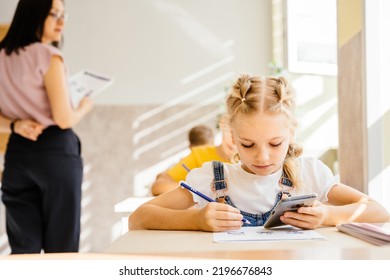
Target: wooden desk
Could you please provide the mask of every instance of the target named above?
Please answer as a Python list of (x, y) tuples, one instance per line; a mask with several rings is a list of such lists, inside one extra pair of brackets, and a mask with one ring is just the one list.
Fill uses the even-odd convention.
[[(135, 260), (152, 260), (158, 258), (162, 258), (160, 257), (151, 255), (145, 256), (134, 255), (126, 254), (114, 254), (92, 253), (45, 253), (43, 254), (17, 254), (4, 256), (0, 256), (0, 261), (3, 260), (124, 260), (128, 259)], [(168, 257), (165, 259), (178, 259), (173, 257)]]
[(214, 243), (212, 233), (195, 231), (168, 231), (146, 230), (133, 230), (126, 233), (111, 245), (105, 252), (115, 254), (127, 254), (143, 256), (151, 255), (163, 257), (221, 259), (243, 259), (247, 260), (260, 259), (275, 260), (298, 259), (326, 259), (330, 260), (351, 259), (385, 259), (390, 260), (390, 246), (378, 247), (340, 232), (334, 227), (317, 229), (327, 240), (282, 241), (267, 241), (239, 243)]

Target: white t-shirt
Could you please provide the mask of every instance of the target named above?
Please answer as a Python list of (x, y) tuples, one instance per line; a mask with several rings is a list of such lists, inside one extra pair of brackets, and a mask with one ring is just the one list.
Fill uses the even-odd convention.
[[(243, 211), (255, 214), (261, 214), (270, 210), (275, 204), (277, 196), (281, 189), (279, 184), (279, 180), (282, 174), (282, 169), (272, 174), (266, 176), (262, 176), (249, 173), (242, 168), (240, 163), (234, 164), (224, 163), (224, 175), (228, 185), (226, 193), (237, 208)], [(309, 158), (301, 157), (297, 159), (302, 183), (302, 187), (293, 189), (290, 193), (293, 196), (312, 193), (317, 193), (319, 201), (326, 203), (328, 191), (339, 181), (338, 176), (334, 176), (329, 168), (319, 160), (314, 158)], [(212, 162), (206, 162), (200, 168), (196, 168), (190, 171), (186, 178), (186, 182), (190, 185), (211, 198), (215, 198), (216, 194), (212, 189), (211, 185), (214, 178)], [(193, 198), (199, 207), (204, 207), (208, 202), (193, 193)]]

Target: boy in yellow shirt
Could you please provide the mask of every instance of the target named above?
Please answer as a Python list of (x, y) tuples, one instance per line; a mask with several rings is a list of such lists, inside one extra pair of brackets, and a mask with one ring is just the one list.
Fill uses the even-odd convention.
[(187, 174), (190, 169), (201, 167), (206, 162), (215, 160), (223, 162), (232, 162), (233, 158), (236, 153), (236, 149), (232, 142), (230, 133), (228, 129), (223, 129), (222, 142), (219, 146), (211, 145), (202, 145), (191, 148), (191, 153), (187, 156), (181, 159), (177, 164), (170, 168), (165, 172), (158, 174), (154, 183), (152, 184), (151, 191), (154, 196), (169, 191), (178, 187), (181, 180), (185, 180)]

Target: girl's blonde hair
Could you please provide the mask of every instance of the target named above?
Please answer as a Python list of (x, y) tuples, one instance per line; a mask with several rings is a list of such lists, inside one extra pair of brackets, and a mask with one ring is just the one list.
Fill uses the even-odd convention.
[[(248, 74), (241, 74), (233, 85), (226, 101), (227, 113), (226, 117), (231, 124), (238, 115), (250, 115), (258, 113), (275, 114), (284, 114), (290, 122), (290, 128), (293, 133), (297, 125), (294, 115), (295, 105), (295, 93), (288, 80), (283, 77), (275, 77), (265, 76), (267, 77), (251, 76)], [(295, 159), (301, 155), (303, 151), (301, 147), (294, 143), (290, 143), (283, 166), (284, 173), (290, 180), (295, 188), (301, 185), (298, 173), (298, 168)]]

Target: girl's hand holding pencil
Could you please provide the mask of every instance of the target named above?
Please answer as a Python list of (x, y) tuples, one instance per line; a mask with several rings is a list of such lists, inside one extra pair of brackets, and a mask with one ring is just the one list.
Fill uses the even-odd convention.
[(205, 231), (219, 232), (223, 231), (236, 230), (241, 228), (243, 223), (243, 217), (239, 210), (227, 204), (215, 202), (211, 202), (204, 207), (199, 210), (199, 215), (201, 216), (197, 219), (198, 227)]
[(202, 218), (198, 220), (203, 224), (199, 226), (205, 230), (212, 231), (224, 231), (228, 230), (239, 229), (242, 225), (242, 223), (251, 224), (248, 220), (244, 219), (239, 209), (233, 207), (227, 204), (219, 203), (190, 186), (181, 180), (180, 184), (182, 187), (192, 192), (201, 197), (210, 203), (203, 208), (200, 211)]

